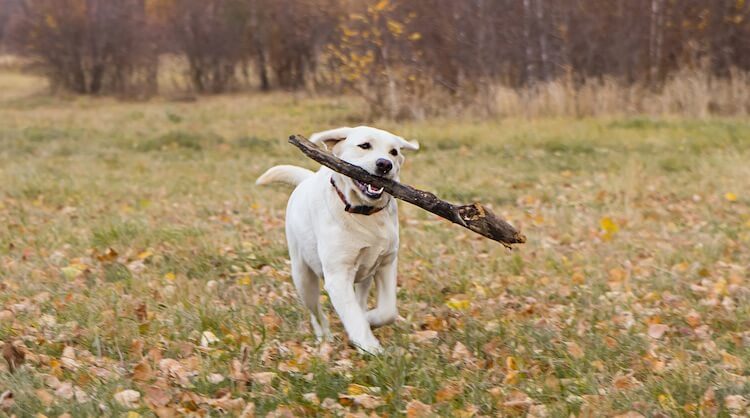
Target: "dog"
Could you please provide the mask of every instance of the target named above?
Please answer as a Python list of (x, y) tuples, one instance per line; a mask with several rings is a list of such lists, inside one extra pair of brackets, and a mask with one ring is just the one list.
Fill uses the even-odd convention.
[[(342, 175), (324, 166), (315, 172), (297, 166), (281, 165), (271, 168), (256, 180), (258, 185), (280, 182), (296, 186), (289, 199), (286, 212), (286, 234), (291, 264), (291, 274), (301, 301), (311, 313), (311, 325), (318, 340), (326, 340), (331, 338), (328, 320), (319, 303), (321, 277), (332, 305), (341, 319), (351, 343), (363, 351), (374, 354), (382, 352), (382, 347), (371, 329), (393, 323), (398, 316), (397, 305), (397, 267), (399, 243), (399, 228), (396, 201), (382, 189)], [(343, 127), (313, 134), (309, 141), (322, 145), (340, 159), (363, 168), (372, 174), (398, 181), (401, 168), (405, 158), (403, 152), (419, 149), (419, 144), (383, 130), (366, 126)], [(368, 295), (373, 282), (377, 289), (376, 307), (368, 310)]]

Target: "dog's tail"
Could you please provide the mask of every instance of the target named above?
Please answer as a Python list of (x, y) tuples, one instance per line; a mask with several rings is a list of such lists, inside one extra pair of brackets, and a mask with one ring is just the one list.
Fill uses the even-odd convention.
[(280, 165), (272, 167), (268, 170), (256, 180), (256, 185), (264, 185), (276, 182), (280, 182), (289, 184), (295, 186), (315, 174), (311, 171), (305, 168), (289, 165)]

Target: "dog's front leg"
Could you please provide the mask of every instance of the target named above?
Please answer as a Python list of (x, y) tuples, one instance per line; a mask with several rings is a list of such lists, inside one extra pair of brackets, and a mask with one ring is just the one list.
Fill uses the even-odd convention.
[(377, 306), (366, 313), (367, 320), (372, 327), (379, 327), (393, 323), (398, 318), (397, 303), (397, 259), (395, 256), (392, 260), (382, 266), (375, 274), (375, 280), (377, 288)]
[(324, 272), (325, 283), (324, 287), (328, 294), (330, 299), (342, 322), (352, 343), (359, 348), (372, 354), (376, 354), (382, 352), (382, 347), (371, 331), (370, 325), (360, 304), (356, 296), (354, 289), (354, 273), (343, 271)]

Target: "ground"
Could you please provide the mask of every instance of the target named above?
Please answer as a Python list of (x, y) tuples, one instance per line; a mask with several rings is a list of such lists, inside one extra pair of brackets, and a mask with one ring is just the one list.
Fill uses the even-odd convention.
[[(750, 124), (745, 120), (618, 117), (594, 119), (488, 120), (438, 118), (414, 122), (368, 121), (357, 100), (285, 94), (248, 94), (201, 98), (195, 102), (126, 102), (103, 98), (55, 98), (33, 91), (34, 79), (4, 72), (0, 80), (0, 210), (0, 334), (5, 360), (26, 360), (16, 368), (0, 362), (0, 415), (34, 416), (160, 415), (238, 413), (307, 415), (355, 413), (389, 416), (570, 416), (681, 416), (745, 414), (750, 384)], [(288, 187), (257, 188), (253, 180), (267, 168), (281, 162), (316, 167), (284, 139), (289, 135), (354, 124), (372, 124), (420, 141), (423, 149), (408, 156), (401, 180), (455, 202), (481, 201), (524, 231), (529, 242), (510, 250), (402, 202), (398, 322), (375, 332), (388, 351), (376, 358), (349, 348), (339, 320), (331, 313), (335, 342), (317, 345), (291, 283), (283, 230)]]

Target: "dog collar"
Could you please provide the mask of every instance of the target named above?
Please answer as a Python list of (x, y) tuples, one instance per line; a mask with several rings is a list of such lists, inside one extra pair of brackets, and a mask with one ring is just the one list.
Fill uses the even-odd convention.
[(354, 214), (371, 215), (380, 211), (384, 209), (388, 205), (381, 207), (377, 207), (373, 206), (363, 205), (352, 206), (346, 199), (344, 195), (337, 186), (335, 182), (331, 176), (330, 182), (337, 194), (340, 199), (345, 205), (345, 211)]

